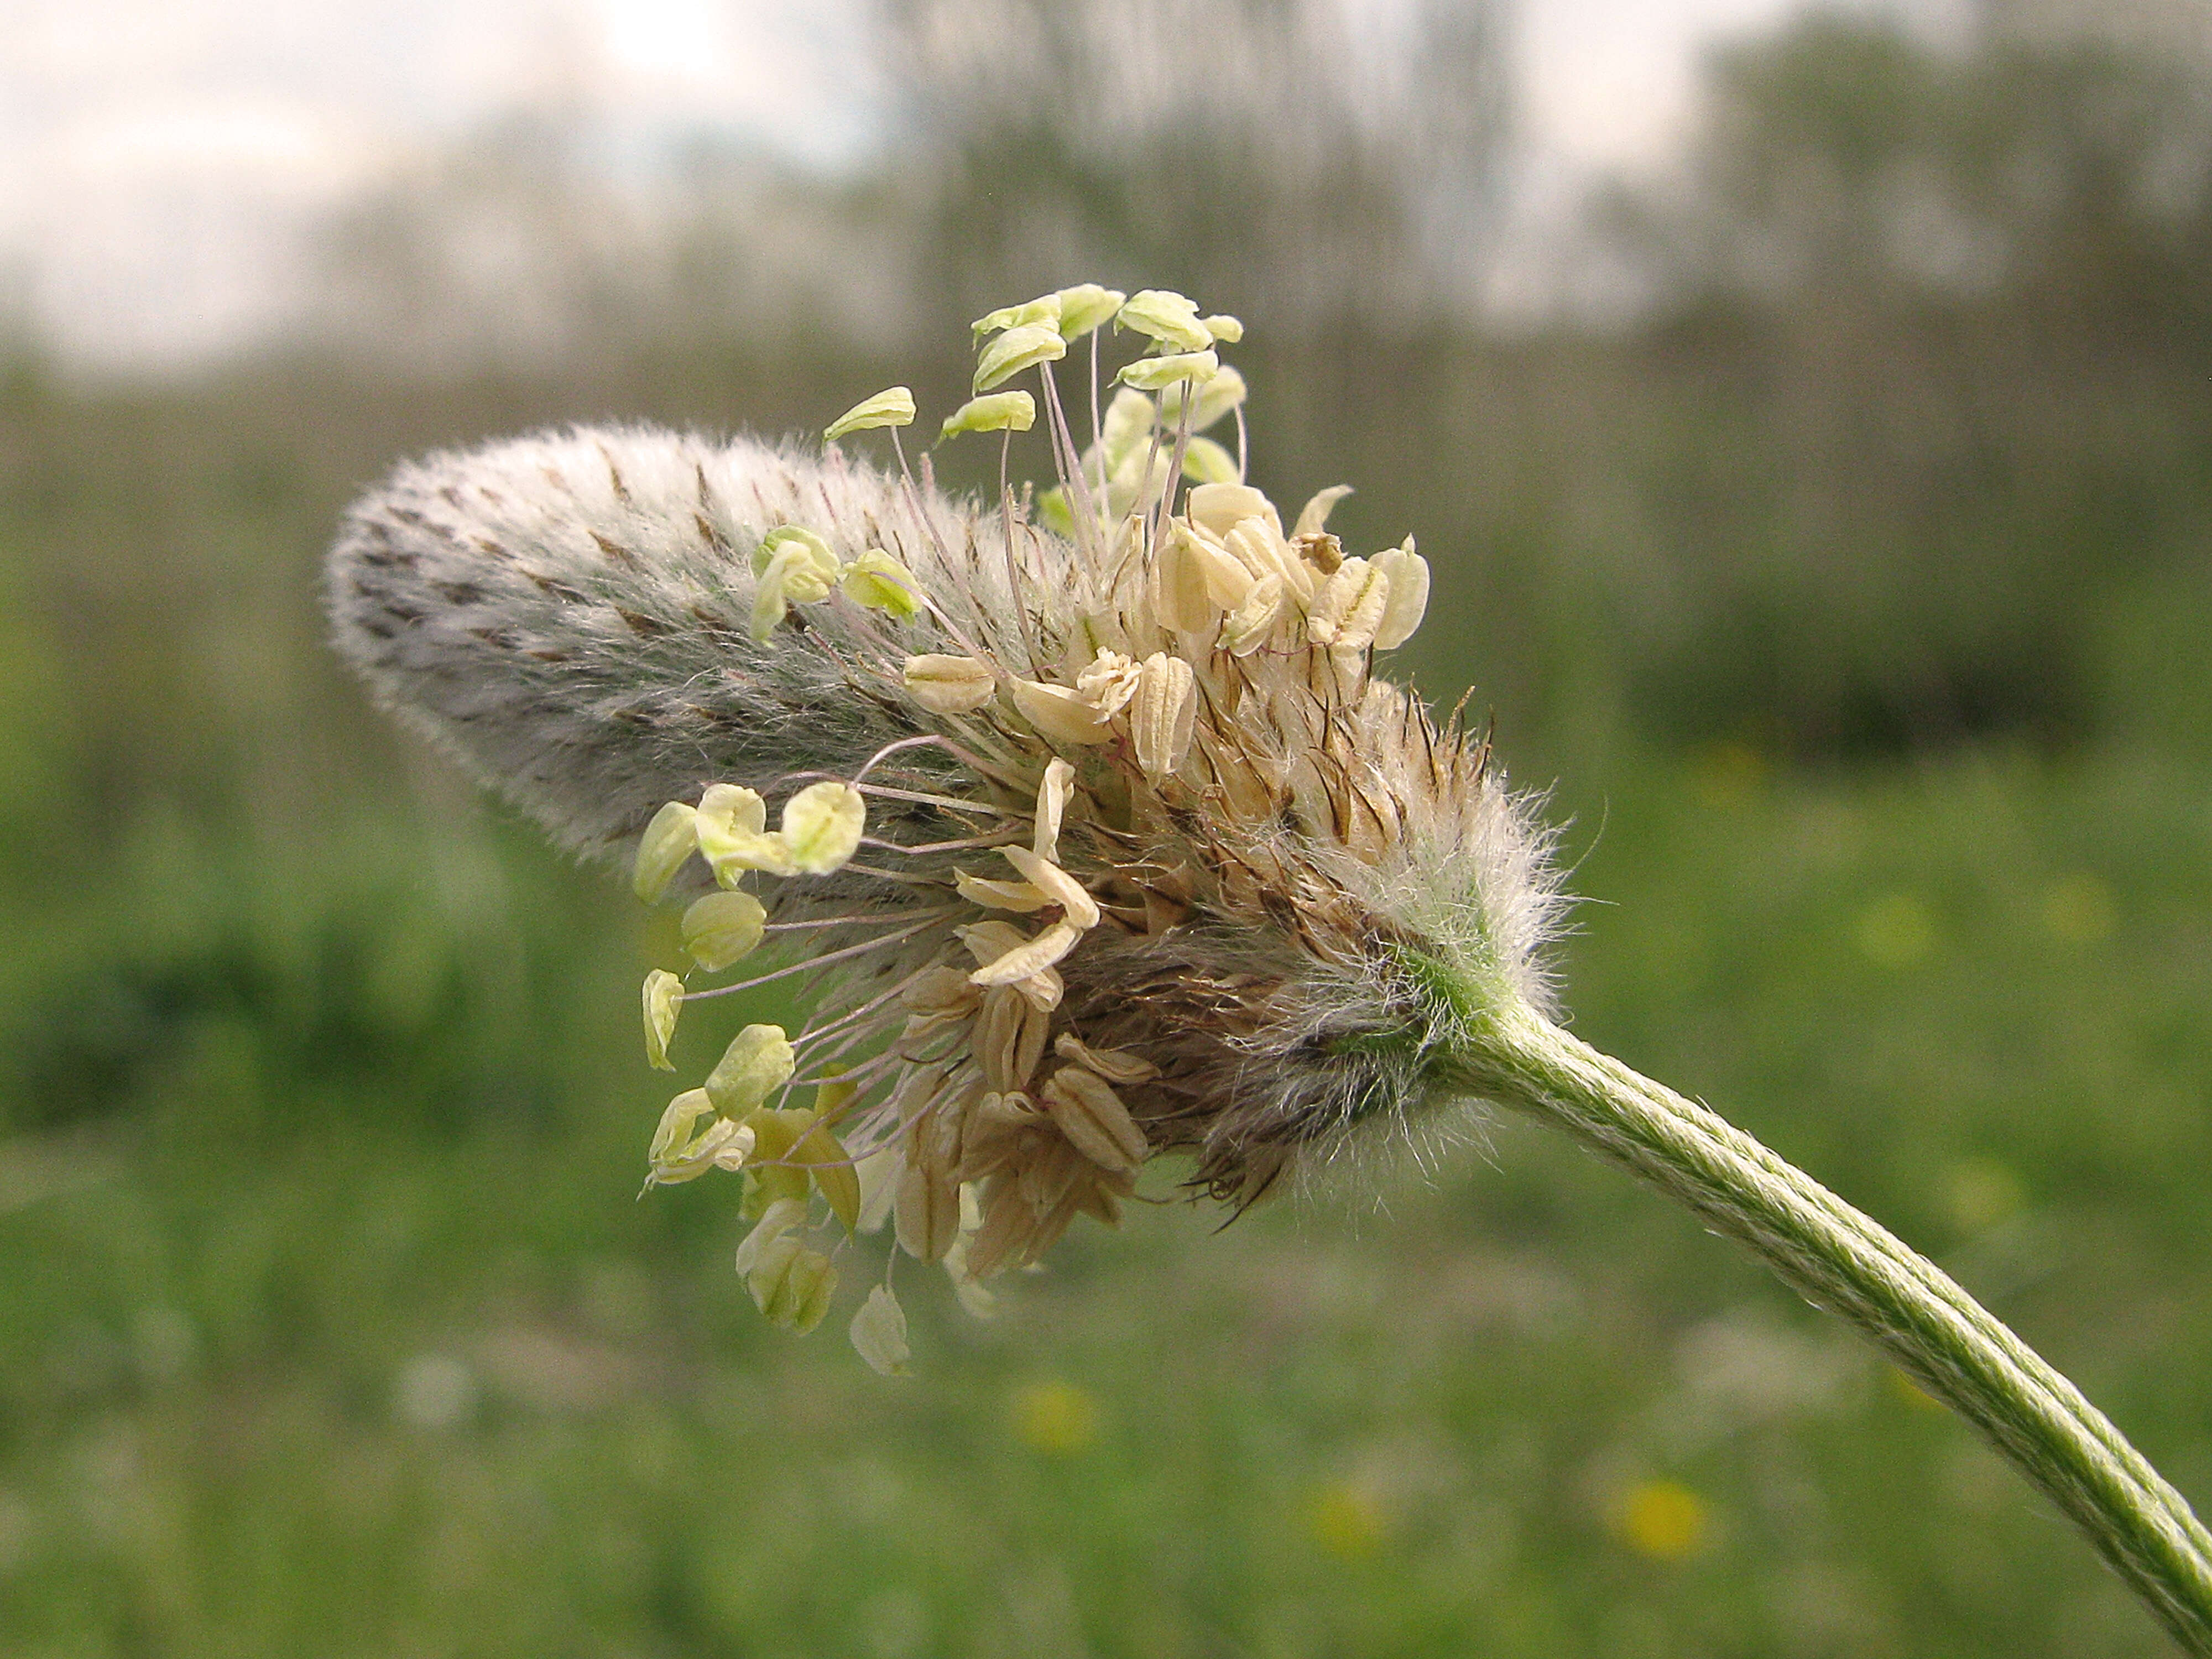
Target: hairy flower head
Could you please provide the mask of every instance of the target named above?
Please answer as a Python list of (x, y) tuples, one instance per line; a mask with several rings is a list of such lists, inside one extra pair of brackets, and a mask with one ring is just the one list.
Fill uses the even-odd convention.
[[(845, 455), (620, 427), (542, 434), (409, 464), (352, 509), (330, 566), (336, 637), (377, 693), (576, 850), (629, 861), (640, 897), (684, 902), (688, 981), (658, 969), (645, 998), (651, 1056), (664, 1064), (682, 1006), (791, 973), (812, 978), (817, 1012), (799, 1033), (750, 1025), (708, 1079), (672, 1105), (652, 1147), (655, 1182), (740, 1169), (755, 1220), (741, 1271), (770, 1317), (811, 1328), (836, 1284), (829, 1255), (804, 1243), (813, 1200), (844, 1230), (891, 1224), (900, 1249), (973, 1281), (1039, 1256), (1081, 1215), (1113, 1223), (1152, 1159), (1173, 1156), (1187, 1186), (1241, 1208), (1292, 1171), (1322, 1169), (1369, 1136), (1419, 1129), (1449, 1088), (1431, 1063), (1494, 1005), (1549, 1001), (1540, 957), (1556, 910), (1543, 837), (1491, 767), (1486, 747), (1375, 671), (1422, 619), (1429, 570), (1413, 544), (1351, 554), (1326, 527), (1338, 485), (1290, 518), (1244, 478), (1241, 377), (1217, 356), (1243, 330), (1175, 295), (1081, 287), (980, 322), (978, 391), (1030, 376), (1036, 390), (981, 396), (945, 422), (947, 436), (1011, 433), (1042, 415), (1058, 482), (1030, 508), (1009, 487), (980, 505)], [(1076, 429), (1054, 376), (1069, 340), (1146, 342), (1105, 411)], [(885, 1370), (905, 1364), (903, 1316), (872, 1295), (854, 1327), (855, 1344)], [(836, 422), (840, 434), (904, 425), (913, 404), (896, 387)], [(718, 987), (700, 982), (780, 945), (787, 964)], [(1236, 413), (1237, 451), (1197, 434)]]

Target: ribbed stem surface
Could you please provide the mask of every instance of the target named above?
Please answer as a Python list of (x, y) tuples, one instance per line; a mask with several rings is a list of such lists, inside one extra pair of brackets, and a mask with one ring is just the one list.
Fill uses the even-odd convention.
[(2184, 1500), (2075, 1388), (1941, 1271), (1870, 1219), (1717, 1115), (1604, 1055), (1524, 1006), (1497, 1013), (1457, 1058), (1462, 1078), (1486, 1097), (1559, 1125), (1590, 1147), (1688, 1206), (1717, 1229), (1750, 1246), (1798, 1293), (1858, 1325), (1923, 1388), (1961, 1413), (2010, 1461), (2069, 1514), (2190, 1654), (2212, 1656), (2212, 1537)]

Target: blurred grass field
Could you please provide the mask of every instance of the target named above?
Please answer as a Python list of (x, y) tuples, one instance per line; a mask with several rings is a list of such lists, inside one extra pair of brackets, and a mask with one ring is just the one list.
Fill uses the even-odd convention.
[[(2160, 1639), (2080, 1542), (1960, 1427), (1686, 1217), (1521, 1121), (1483, 1122), (1427, 1176), (1394, 1174), (1334, 1204), (1266, 1207), (1217, 1237), (1215, 1215), (1169, 1206), (1073, 1239), (976, 1323), (933, 1273), (905, 1276), (918, 1375), (880, 1381), (829, 1327), (799, 1342), (758, 1320), (732, 1273), (737, 1192), (710, 1181), (635, 1200), (661, 1090), (637, 1054), (635, 982), (672, 944), (606, 877), (567, 867), (368, 710), (321, 648), (313, 571), (337, 506), (397, 453), (552, 415), (556, 393), (503, 386), (415, 398), (306, 380), (100, 399), (22, 380), (8, 394), (0, 891), (0, 1650), (25, 1656), (558, 1655), (2136, 1655)], [(1790, 761), (1751, 738), (1667, 736), (1573, 713), (1498, 734), (1519, 781), (1551, 784), (1583, 906), (1561, 966), (1579, 1032), (1724, 1111), (1943, 1262), (2085, 1388), (2187, 1492), (2212, 1492), (2212, 782), (2185, 561), (2155, 603), (2107, 585), (2083, 650), (2100, 718), (2070, 743), (2027, 732), (1857, 758)], [(1491, 612), (1434, 617), (1424, 678), (1482, 685)], [(566, 393), (684, 416), (684, 389)]]

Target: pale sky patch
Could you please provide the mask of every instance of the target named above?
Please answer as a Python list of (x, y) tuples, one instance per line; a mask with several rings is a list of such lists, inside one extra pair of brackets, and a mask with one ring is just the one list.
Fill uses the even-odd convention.
[[(296, 242), (312, 220), (501, 114), (532, 109), (581, 116), (611, 158), (635, 167), (702, 137), (816, 168), (850, 168), (889, 139), (887, 89), (874, 78), (864, 0), (0, 0), (0, 311), (71, 356), (121, 368), (198, 360), (283, 326), (289, 283), (304, 281)], [(1600, 172), (1653, 167), (1678, 143), (1690, 119), (1701, 43), (1771, 27), (1794, 8), (1793, 0), (1524, 0), (1513, 27), (1534, 223)]]

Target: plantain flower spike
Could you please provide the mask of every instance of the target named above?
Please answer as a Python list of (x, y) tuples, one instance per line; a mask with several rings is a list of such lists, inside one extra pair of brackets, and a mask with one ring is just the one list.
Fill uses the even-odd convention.
[[(681, 904), (682, 974), (656, 968), (644, 991), (649, 1058), (666, 1067), (678, 1008), (787, 975), (807, 976), (816, 1012), (801, 1028), (745, 1024), (708, 1075), (669, 1108), (649, 1151), (656, 1185), (736, 1170), (756, 1222), (741, 1274), (764, 1313), (796, 1330), (823, 1318), (843, 1235), (895, 1216), (896, 1249), (947, 1266), (969, 1304), (993, 1275), (1038, 1260), (1079, 1221), (1113, 1225), (1154, 1168), (1234, 1208), (1376, 1145), (1431, 1141), (1452, 1123), (1435, 1058), (1467, 1015), (1437, 985), (1477, 981), (1539, 1010), (1550, 1006), (1541, 954), (1557, 914), (1546, 840), (1476, 741), (1379, 673), (1376, 651), (1411, 634), (1428, 589), (1409, 547), (1347, 556), (1322, 526), (1339, 490), (1315, 498), (1293, 533), (1225, 447), (1193, 435), (1243, 404), (1246, 383), (1216, 353), (1242, 330), (1178, 295), (1083, 284), (980, 319), (978, 396), (945, 422), (945, 433), (1028, 430), (1043, 404), (1071, 465), (1056, 479), (1065, 534), (1030, 520), (1019, 492), (981, 507), (853, 459), (630, 428), (545, 433), (408, 465), (354, 509), (333, 559), (332, 611), (340, 642), (380, 694), (580, 854), (626, 861), (641, 900)], [(1079, 456), (1048, 368), (1110, 321), (1133, 341), (1094, 441)], [(850, 1316), (853, 1342), (878, 1370), (907, 1365), (905, 1315), (884, 1290)], [(830, 436), (911, 420), (911, 396), (893, 387), (830, 422)]]
[[(1469, 1120), (1455, 1102), (1499, 1102), (1559, 1127), (1755, 1250), (1794, 1289), (1859, 1325), (1922, 1387), (1954, 1405), (2067, 1512), (2189, 1651), (2212, 1655), (2212, 1534), (2095, 1408), (1929, 1262), (1711, 1112), (1589, 1048), (1557, 1024), (1545, 954), (1560, 919), (1548, 837), (1477, 738), (1377, 671), (1425, 613), (1431, 572), (1413, 543), (1351, 554), (1326, 525), (1344, 486), (1322, 489), (1292, 520), (1194, 433), (1244, 399), (1217, 355), (1243, 327), (1174, 293), (1077, 286), (981, 319), (977, 396), (943, 431), (1027, 431), (1038, 410), (1030, 391), (990, 388), (1034, 371), (1053, 440), (1054, 488), (973, 504), (848, 459), (626, 426), (549, 431), (405, 465), (349, 510), (325, 589), (336, 641), (381, 699), (577, 853), (627, 868), (641, 901), (681, 900), (693, 977), (781, 951), (784, 964), (709, 988), (655, 968), (642, 988), (648, 1061), (665, 1070), (680, 1008), (800, 975), (811, 1011), (799, 1030), (749, 1024), (648, 1137), (648, 1186), (738, 1175), (741, 1281), (769, 1321), (803, 1334), (825, 1318), (839, 1284), (836, 1254), (890, 1225), (896, 1251), (943, 1266), (963, 1306), (988, 1314), (992, 1276), (1039, 1261), (1079, 1219), (1111, 1227), (1143, 1184), (1173, 1183), (1236, 1210), (1378, 1146), (1425, 1147)], [(1050, 365), (1109, 319), (1146, 341), (1083, 449), (1061, 402)], [(847, 1327), (866, 1363), (895, 1375), (910, 1361), (905, 1316), (884, 1281)], [(833, 422), (833, 431), (905, 416), (890, 392)]]

